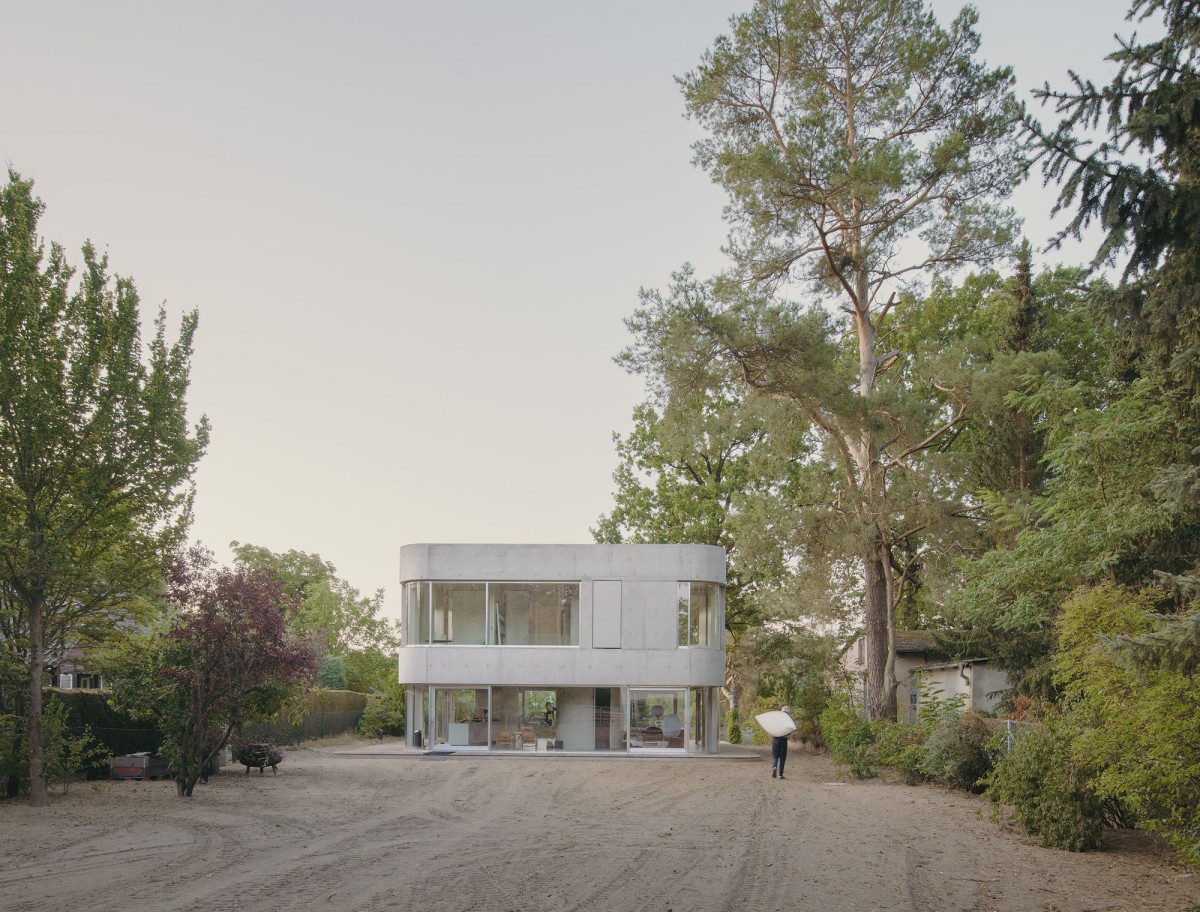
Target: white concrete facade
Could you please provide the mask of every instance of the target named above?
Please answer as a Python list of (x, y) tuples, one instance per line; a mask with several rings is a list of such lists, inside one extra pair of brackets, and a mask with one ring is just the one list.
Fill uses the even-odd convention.
[[(653, 741), (655, 725), (638, 725), (638, 714), (648, 707), (672, 734), (657, 745), (711, 753), (717, 749), (717, 690), (725, 681), (723, 592), (726, 578), (724, 549), (702, 545), (569, 545), (413, 544), (400, 549), (400, 579), (406, 599), (402, 611), (405, 633), (398, 663), (399, 680), (409, 693), (409, 743), (420, 730), (424, 746), (438, 746), (449, 730), (442, 716), (452, 716), (460, 739), (465, 720), (492, 720), (485, 736), (473, 735), (468, 747), (498, 749), (515, 730), (527, 739), (568, 750), (636, 750)], [(571, 593), (569, 632), (556, 646), (505, 642), (496, 591), (521, 586), (560, 586)], [(460, 610), (454, 623), (463, 634), (437, 633), (438, 586), (450, 605), (455, 582), (469, 608)], [(535, 729), (527, 724), (531, 705), (556, 702)], [(691, 634), (686, 630), (689, 609), (699, 613), (703, 602), (704, 620)], [(514, 614), (508, 614), (509, 631), (515, 630)]]

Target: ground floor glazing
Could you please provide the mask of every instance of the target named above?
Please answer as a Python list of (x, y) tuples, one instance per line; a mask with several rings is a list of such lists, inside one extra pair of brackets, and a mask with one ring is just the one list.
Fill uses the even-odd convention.
[(556, 751), (624, 753), (715, 753), (717, 749), (717, 687), (576, 687), (452, 686), (411, 686), (407, 687), (408, 745), (436, 750), (473, 751)]

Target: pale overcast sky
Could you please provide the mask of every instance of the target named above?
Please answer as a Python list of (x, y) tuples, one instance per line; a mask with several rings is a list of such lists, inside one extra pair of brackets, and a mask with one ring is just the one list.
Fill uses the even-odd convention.
[[(185, 310), (201, 311), (189, 405), (213, 423), (212, 442), (198, 472), (195, 536), (227, 560), (230, 540), (319, 553), (361, 590), (388, 589), (388, 613), (398, 612), (397, 548), (409, 542), (586, 542), (597, 516), (610, 508), (613, 430), (625, 431), (642, 388), (610, 361), (628, 341), (623, 324), (642, 286), (662, 286), (685, 260), (707, 275), (721, 269), (723, 195), (689, 162), (697, 128), (686, 120), (674, 76), (689, 70), (745, 0), (458, 3), (80, 3), (7, 3), (0, 27), (0, 159), (33, 179), (48, 210), (41, 230), (73, 252), (90, 236), (139, 287), (147, 319), (163, 301), (174, 327)], [(1063, 86), (1068, 66), (1101, 78), (1128, 4), (1114, 0), (980, 0), (980, 30), (988, 63), (1013, 65), (1023, 94), (1046, 80)], [(1049, 194), (1034, 185), (1014, 198), (1035, 244), (1050, 236)], [(962, 4), (934, 0), (944, 21)]]

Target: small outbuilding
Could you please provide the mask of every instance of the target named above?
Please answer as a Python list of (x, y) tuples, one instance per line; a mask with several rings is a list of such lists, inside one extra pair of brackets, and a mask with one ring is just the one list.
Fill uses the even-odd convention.
[[(897, 716), (900, 721), (915, 723), (923, 700), (933, 697), (943, 701), (962, 695), (964, 711), (996, 712), (1009, 686), (1006, 673), (989, 658), (950, 659), (929, 631), (896, 631)], [(860, 635), (851, 640), (843, 650), (841, 658), (842, 668), (861, 691), (865, 702), (866, 686), (865, 637)]]

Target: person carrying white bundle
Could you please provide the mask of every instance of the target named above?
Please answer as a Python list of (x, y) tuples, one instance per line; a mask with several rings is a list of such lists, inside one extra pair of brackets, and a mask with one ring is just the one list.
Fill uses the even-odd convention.
[[(772, 778), (776, 777), (778, 771), (778, 779), (783, 779), (787, 754), (788, 740), (791, 732), (785, 734), (773, 736), (771, 744), (772, 762)], [(790, 715), (790, 706), (784, 704), (780, 712), (788, 717), (788, 721), (792, 721)], [(795, 725), (793, 721), (791, 730), (795, 731)]]

